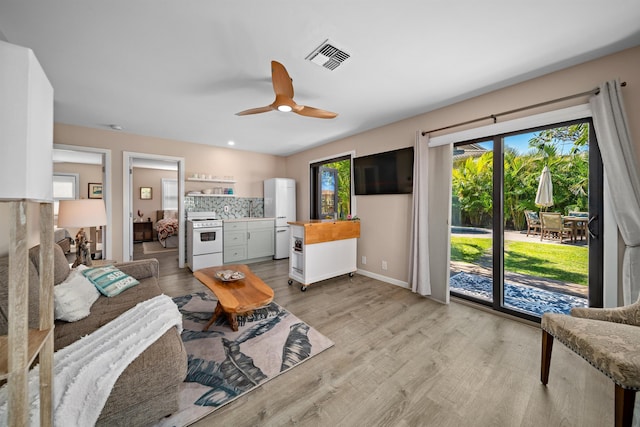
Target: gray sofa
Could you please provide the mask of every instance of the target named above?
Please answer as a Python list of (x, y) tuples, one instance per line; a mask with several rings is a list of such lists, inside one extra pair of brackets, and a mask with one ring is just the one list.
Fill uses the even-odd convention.
[[(127, 367), (115, 384), (98, 420), (97, 425), (120, 426), (135, 426), (152, 424), (158, 420), (177, 411), (180, 385), (186, 376), (187, 362), (187, 355), (180, 336), (175, 328), (171, 328)], [(140, 284), (129, 289), (114, 297), (108, 298), (101, 295), (91, 308), (91, 313), (87, 318), (71, 323), (56, 320), (54, 334), (55, 351), (62, 348), (99, 328), (142, 301), (163, 294), (158, 284), (159, 268), (158, 261), (154, 259), (116, 264), (119, 269), (139, 280)], [(38, 309), (39, 289), (38, 273), (39, 259), (38, 254), (39, 246), (29, 249), (29, 328), (38, 328)], [(8, 260), (6, 256), (0, 258), (0, 334), (7, 334), (7, 318)], [(54, 285), (61, 283), (71, 271), (62, 249), (54, 244), (55, 264)]]

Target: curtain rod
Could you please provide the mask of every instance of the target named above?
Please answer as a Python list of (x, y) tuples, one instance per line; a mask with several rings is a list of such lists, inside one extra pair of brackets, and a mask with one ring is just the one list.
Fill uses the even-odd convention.
[[(600, 91), (599, 87), (591, 90), (584, 92), (563, 97), (515, 109), (487, 116), (466, 121), (436, 129), (422, 132), (422, 136), (444, 130), (466, 125), (485, 120), (492, 119), (495, 124), (499, 116), (507, 115), (523, 111), (548, 105), (560, 102), (589, 95), (598, 95)], [(624, 87), (628, 84), (623, 81), (620, 85)]]

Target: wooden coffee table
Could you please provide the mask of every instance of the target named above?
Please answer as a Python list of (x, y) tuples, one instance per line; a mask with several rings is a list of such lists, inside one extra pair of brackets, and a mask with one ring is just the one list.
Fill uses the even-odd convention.
[[(202, 330), (206, 331), (220, 315), (225, 314), (227, 317), (233, 331), (238, 331), (237, 314), (247, 313), (255, 309), (269, 304), (273, 299), (274, 291), (258, 277), (252, 273), (248, 266), (239, 264), (237, 265), (227, 265), (200, 269), (192, 274), (214, 293), (218, 300), (214, 313), (208, 324)], [(221, 270), (229, 270), (240, 271), (245, 275), (245, 279), (229, 282), (225, 282), (216, 278), (215, 273)]]

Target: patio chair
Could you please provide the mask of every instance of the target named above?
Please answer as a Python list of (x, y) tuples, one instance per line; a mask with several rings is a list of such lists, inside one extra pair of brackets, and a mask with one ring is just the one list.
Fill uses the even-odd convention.
[(544, 238), (551, 239), (558, 238), (560, 243), (563, 243), (563, 238), (566, 236), (570, 238), (572, 237), (572, 230), (570, 227), (566, 227), (560, 213), (554, 212), (541, 212), (540, 216), (541, 222), (541, 242)]
[(541, 226), (540, 219), (537, 212), (531, 211), (526, 209), (524, 212), (527, 223), (527, 238), (531, 234), (540, 234), (541, 230)]
[(631, 426), (633, 415), (636, 391), (640, 389), (640, 299), (636, 303), (622, 307), (610, 309), (584, 308), (572, 308), (571, 315), (547, 313), (543, 314), (541, 324), (542, 331), (541, 374), (541, 381), (546, 387), (549, 378), (551, 355), (554, 338), (562, 343), (612, 380), (615, 386), (614, 402), (615, 408), (615, 426)]

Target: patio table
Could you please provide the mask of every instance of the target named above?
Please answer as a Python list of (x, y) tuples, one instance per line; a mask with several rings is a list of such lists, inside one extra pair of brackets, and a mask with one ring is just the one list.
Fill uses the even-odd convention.
[(571, 242), (577, 242), (576, 236), (578, 231), (582, 231), (581, 241), (586, 234), (588, 218), (583, 217), (571, 216), (563, 216), (562, 218), (564, 222), (570, 225), (572, 231), (571, 236)]

